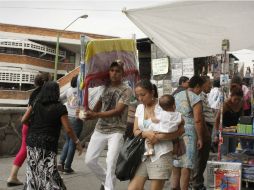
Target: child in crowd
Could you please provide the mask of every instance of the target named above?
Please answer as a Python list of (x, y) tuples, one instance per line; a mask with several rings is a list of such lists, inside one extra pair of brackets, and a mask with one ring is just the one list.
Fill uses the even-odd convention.
[[(175, 111), (176, 108), (175, 103), (174, 96), (166, 94), (168, 95), (164, 95), (159, 98), (159, 104), (162, 109), (163, 109), (157, 117), (159, 118), (157, 118), (155, 117), (155, 113), (153, 113), (153, 117), (151, 119), (153, 123), (158, 123), (159, 127), (156, 130), (156, 132), (163, 133), (169, 133), (177, 131), (179, 126), (182, 125), (184, 125), (184, 121), (181, 115), (181, 113)], [(146, 150), (147, 150), (144, 154), (145, 156), (149, 156), (154, 155), (154, 148), (152, 144), (147, 141), (146, 142)], [(173, 142), (173, 153), (175, 153), (178, 146), (178, 141), (176, 140), (174, 141)]]

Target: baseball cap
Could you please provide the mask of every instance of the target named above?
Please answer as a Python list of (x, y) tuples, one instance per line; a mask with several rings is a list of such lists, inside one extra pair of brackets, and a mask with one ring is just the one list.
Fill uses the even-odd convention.
[(115, 67), (120, 67), (118, 68), (122, 69), (123, 73), (124, 71), (124, 65), (123, 61), (118, 59), (118, 60), (113, 61), (110, 66), (110, 68)]

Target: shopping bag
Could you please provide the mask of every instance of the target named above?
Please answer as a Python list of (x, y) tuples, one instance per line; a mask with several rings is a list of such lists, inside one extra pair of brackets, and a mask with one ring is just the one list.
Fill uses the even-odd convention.
[(121, 181), (130, 180), (134, 176), (136, 171), (138, 167), (141, 162), (142, 156), (144, 152), (144, 145), (145, 139), (141, 138), (141, 134), (133, 138), (128, 137), (125, 141), (123, 146), (119, 154), (116, 166), (116, 170), (115, 173), (117, 178)]

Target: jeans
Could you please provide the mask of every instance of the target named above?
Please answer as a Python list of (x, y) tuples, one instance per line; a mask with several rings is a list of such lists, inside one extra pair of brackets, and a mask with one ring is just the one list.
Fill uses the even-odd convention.
[[(74, 142), (70, 138), (66, 133), (65, 135), (65, 141), (66, 139), (60, 158), (60, 164), (64, 164), (66, 169), (67, 168), (70, 169), (74, 156), (76, 148), (76, 146)], [(73, 117), (68, 117), (70, 122), (71, 126), (73, 129), (77, 137), (79, 138), (80, 135), (83, 127), (83, 121), (77, 118)]]
[[(193, 169), (192, 174), (192, 181), (191, 179), (192, 188), (195, 190), (205, 189), (204, 186), (204, 175), (203, 175), (206, 168), (207, 162), (209, 158), (209, 154), (211, 149), (211, 136), (210, 136), (205, 139), (203, 143), (203, 147), (199, 150), (198, 149), (198, 154), (196, 162), (196, 167)], [(207, 123), (207, 125), (210, 135), (212, 132), (212, 127), (211, 125)]]
[[(85, 158), (85, 162), (86, 164), (89, 168), (96, 176), (104, 186), (104, 190), (115, 190), (115, 186), (116, 180), (115, 172), (117, 159), (121, 148), (123, 144), (123, 134), (119, 133), (106, 134), (102, 133), (101, 133), (95, 130), (92, 136), (88, 146)], [(106, 160), (106, 168), (103, 168), (98, 162), (101, 153), (104, 149), (108, 144), (108, 148)]]

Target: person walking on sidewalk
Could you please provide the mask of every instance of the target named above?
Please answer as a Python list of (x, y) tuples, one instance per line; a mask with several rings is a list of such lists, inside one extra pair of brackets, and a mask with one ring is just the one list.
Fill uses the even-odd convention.
[[(164, 98), (160, 99), (160, 103), (158, 103), (158, 99), (157, 87), (151, 83), (149, 79), (143, 79), (136, 84), (135, 88), (135, 92), (136, 96), (140, 103), (137, 107), (135, 114), (134, 128), (133, 130), (134, 136), (140, 135), (152, 144), (154, 145), (154, 154), (152, 155), (142, 157), (142, 161), (137, 169), (134, 176), (130, 181), (128, 186), (128, 190), (143, 190), (145, 183), (148, 179), (151, 181), (150, 186), (150, 190), (162, 190), (164, 186), (166, 180), (170, 178), (173, 162), (172, 164), (173, 157), (172, 153), (173, 149), (173, 145), (171, 141), (182, 135), (184, 131), (183, 126), (177, 126), (177, 131), (171, 133), (168, 131), (160, 132), (159, 130), (161, 123), (153, 122), (155, 118), (159, 118), (164, 110), (159, 106), (161, 105), (165, 108), (164, 102)], [(181, 122), (181, 115), (180, 120), (178, 124)], [(168, 128), (170, 127), (168, 122)]]
[[(68, 89), (66, 94), (65, 95), (67, 99), (67, 105), (66, 105), (68, 113), (68, 118), (73, 129), (77, 137), (78, 138), (79, 138), (83, 127), (83, 121), (76, 116), (76, 111), (79, 107), (78, 94), (77, 81), (77, 77), (79, 76), (74, 76), (71, 81), (71, 88)], [(61, 154), (59, 163), (58, 168), (58, 170), (63, 172), (66, 174), (71, 174), (75, 171), (71, 167), (73, 160), (75, 154), (76, 146), (75, 142), (66, 134), (65, 135), (65, 140), (66, 140)]]
[(28, 190), (51, 189), (58, 189), (65, 190), (66, 188), (60, 175), (57, 169), (56, 157), (57, 155), (58, 142), (60, 134), (61, 126), (63, 126), (64, 130), (69, 136), (76, 144), (79, 155), (82, 153), (82, 146), (79, 140), (76, 136), (73, 130), (70, 126), (67, 114), (67, 110), (65, 106), (59, 101), (59, 97), (60, 93), (59, 86), (56, 82), (51, 81), (44, 84), (36, 102), (25, 114), (22, 119), (22, 123), (26, 122), (29, 118), (32, 121), (29, 127), (27, 139), (26, 141), (27, 145), (27, 163), (26, 180), (25, 184), (24, 189)]
[[(18, 179), (17, 175), (20, 168), (23, 164), (27, 156), (26, 141), (26, 139), (28, 131), (28, 124), (23, 124), (22, 127), (22, 143), (20, 149), (15, 158), (13, 162), (13, 164), (9, 178), (7, 180), (7, 185), (8, 187), (22, 185), (24, 184)], [(28, 109), (33, 105), (44, 83), (52, 79), (49, 73), (41, 73), (37, 75), (36, 76), (34, 82), (36, 89), (31, 93), (28, 104)]]
[[(121, 61), (115, 61), (111, 63), (109, 71), (110, 84), (106, 86), (99, 100), (96, 104), (93, 110), (86, 113), (86, 119), (93, 119), (98, 118), (98, 121), (95, 127), (95, 130), (90, 140), (86, 154), (85, 161), (86, 164), (101, 182), (101, 189), (110, 190), (115, 190), (115, 186), (116, 178), (115, 174), (116, 164), (120, 149), (123, 143), (123, 135), (126, 128), (128, 107), (132, 93), (132, 91), (130, 87), (122, 82), (123, 77), (124, 73), (123, 62)], [(101, 153), (107, 145), (108, 149), (106, 160), (107, 168), (103, 168), (102, 166), (98, 164), (98, 159)]]

